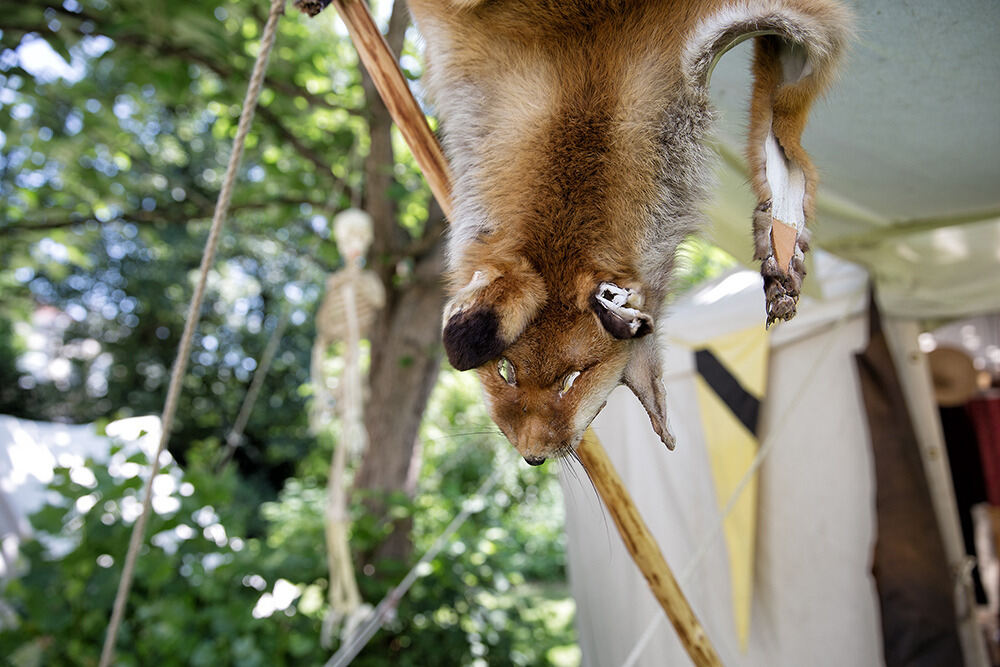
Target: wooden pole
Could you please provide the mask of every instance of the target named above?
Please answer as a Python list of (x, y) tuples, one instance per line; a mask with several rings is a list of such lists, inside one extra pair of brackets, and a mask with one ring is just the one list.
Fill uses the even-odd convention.
[(601, 444), (589, 427), (577, 450), (578, 456), (610, 513), (633, 559), (647, 581), (651, 591), (660, 603), (692, 660), (698, 666), (722, 666), (721, 662), (705, 632), (690, 606), (663, 555)]
[(450, 170), (440, 145), (428, 124), (422, 110), (412, 94), (394, 56), (372, 17), (366, 3), (361, 0), (333, 0), (332, 4), (336, 7), (351, 36), (361, 60), (372, 79), (390, 114), (402, 134), (441, 208), (448, 220), (452, 218)]
[[(589, 429), (577, 451), (581, 461), (611, 514), (627, 548), (676, 630), (692, 661), (699, 667), (714, 667), (722, 664), (673, 575), (661, 552), (596, 436)], [(451, 177), (444, 155), (419, 106), (414, 99), (390, 50), (363, 0), (332, 0), (353, 39), (361, 60), (367, 69), (393, 118), (407, 142), (431, 189), (447, 217), (451, 217)]]

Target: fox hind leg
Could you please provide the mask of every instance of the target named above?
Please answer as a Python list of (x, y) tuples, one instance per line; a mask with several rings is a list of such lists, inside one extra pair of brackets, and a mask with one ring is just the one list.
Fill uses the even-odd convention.
[(751, 104), (750, 141), (749, 152), (754, 186), (759, 203), (753, 214), (755, 258), (760, 261), (765, 290), (768, 326), (776, 321), (791, 319), (795, 314), (802, 283), (805, 276), (804, 256), (809, 247), (806, 223), (813, 218), (817, 173), (800, 140), (812, 102), (823, 88), (822, 78), (814, 76), (805, 49), (781, 37), (768, 36), (756, 39), (754, 66), (755, 81)]
[[(753, 218), (755, 249), (754, 259), (761, 262), (761, 273), (763, 278), (767, 312), (766, 327), (779, 320), (785, 321), (794, 317), (799, 296), (806, 273), (805, 254), (809, 250), (808, 239), (808, 229), (804, 228), (799, 232), (781, 223), (775, 223), (772, 217), (770, 200), (759, 205), (754, 211)], [(774, 235), (777, 230), (780, 240), (776, 242)], [(790, 242), (782, 234), (791, 236)], [(790, 253), (790, 257), (785, 258), (785, 253)]]

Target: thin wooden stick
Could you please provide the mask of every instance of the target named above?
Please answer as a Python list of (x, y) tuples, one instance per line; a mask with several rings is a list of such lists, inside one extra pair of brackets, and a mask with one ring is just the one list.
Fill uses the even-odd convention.
[(451, 179), (449, 167), (441, 147), (429, 126), (422, 110), (410, 91), (403, 74), (381, 32), (373, 20), (366, 3), (361, 0), (333, 0), (332, 4), (336, 7), (355, 45), (361, 60), (372, 79), (389, 112), (402, 134), (441, 208), (448, 220), (452, 218), (450, 187)]
[[(580, 459), (611, 514), (627, 548), (676, 630), (682, 643), (697, 667), (716, 667), (722, 664), (673, 575), (661, 552), (596, 436), (589, 429), (578, 450)], [(428, 125), (421, 109), (412, 96), (395, 59), (362, 0), (332, 0), (354, 41), (360, 57), (403, 135), (441, 207), (450, 219), (452, 208), (449, 170), (442, 151)]]
[(664, 557), (603, 447), (589, 427), (577, 450), (577, 454), (608, 509), (623, 539), (624, 543), (646, 580), (651, 591), (660, 603), (692, 660), (698, 666), (721, 666), (722, 664), (704, 630), (691, 608)]

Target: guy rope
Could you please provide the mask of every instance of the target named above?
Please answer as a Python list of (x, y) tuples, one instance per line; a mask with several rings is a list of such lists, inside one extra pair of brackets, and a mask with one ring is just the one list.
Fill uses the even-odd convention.
[(213, 263), (219, 239), (231, 201), (233, 188), (246, 140), (261, 91), (268, 59), (274, 43), (278, 19), (284, 11), (284, 0), (272, 0), (259, 51), (248, 87), (233, 144), (233, 148), (215, 209), (200, 268), (199, 277), (189, 308), (177, 355), (172, 370), (165, 404), (161, 417), (161, 439), (152, 460), (148, 478), (145, 485), (142, 512), (134, 524), (99, 663), (100, 667), (108, 667), (113, 659), (116, 637), (122, 621), (136, 562), (152, 507), (152, 486), (159, 469), (161, 455), (166, 448), (177, 408), (178, 401), (189, 358), (192, 341), (199, 318), (209, 271)]

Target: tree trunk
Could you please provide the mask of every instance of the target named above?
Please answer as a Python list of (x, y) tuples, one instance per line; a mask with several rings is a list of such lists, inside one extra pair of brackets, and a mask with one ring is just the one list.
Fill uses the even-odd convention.
[[(442, 245), (439, 241), (432, 254), (418, 266), (414, 282), (406, 288), (395, 292), (393, 303), (382, 312), (371, 332), (370, 394), (366, 415), (369, 444), (356, 479), (356, 488), (388, 493), (399, 490), (411, 496), (414, 492), (420, 460), (417, 436), (426, 403), (436, 380), (441, 361), (440, 316), (444, 301), (441, 279)], [(405, 560), (411, 551), (410, 521), (397, 521), (390, 536), (372, 554), (361, 554), (374, 563), (383, 558)], [(386, 507), (378, 502), (370, 504), (371, 512), (384, 513)]]
[[(378, 273), (387, 288), (387, 299), (370, 332), (371, 362), (369, 377), (370, 394), (366, 406), (366, 423), (370, 441), (355, 481), (355, 488), (385, 494), (400, 492), (413, 495), (420, 461), (417, 435), (426, 403), (436, 380), (441, 360), (440, 319), (445, 297), (441, 277), (443, 267), (442, 216), (438, 206), (431, 205), (424, 240), (416, 244), (396, 222), (396, 203), (390, 196), (395, 158), (392, 151), (391, 118), (367, 73), (362, 70), (362, 80), (367, 102), (371, 149), (365, 161), (365, 190), (364, 207), (373, 219), (375, 234), (372, 250), (372, 269)], [(371, 553), (360, 554), (363, 563), (376, 562), (384, 558), (405, 561), (411, 552), (410, 521), (396, 521), (389, 537)], [(400, 53), (409, 19), (404, 2), (395, 2), (386, 38), (395, 55)], [(411, 277), (400, 282), (396, 274), (396, 264), (400, 258), (414, 259), (414, 269)], [(376, 500), (369, 504), (369, 511), (384, 518), (387, 505)], [(411, 257), (414, 247), (427, 248), (420, 257)]]

